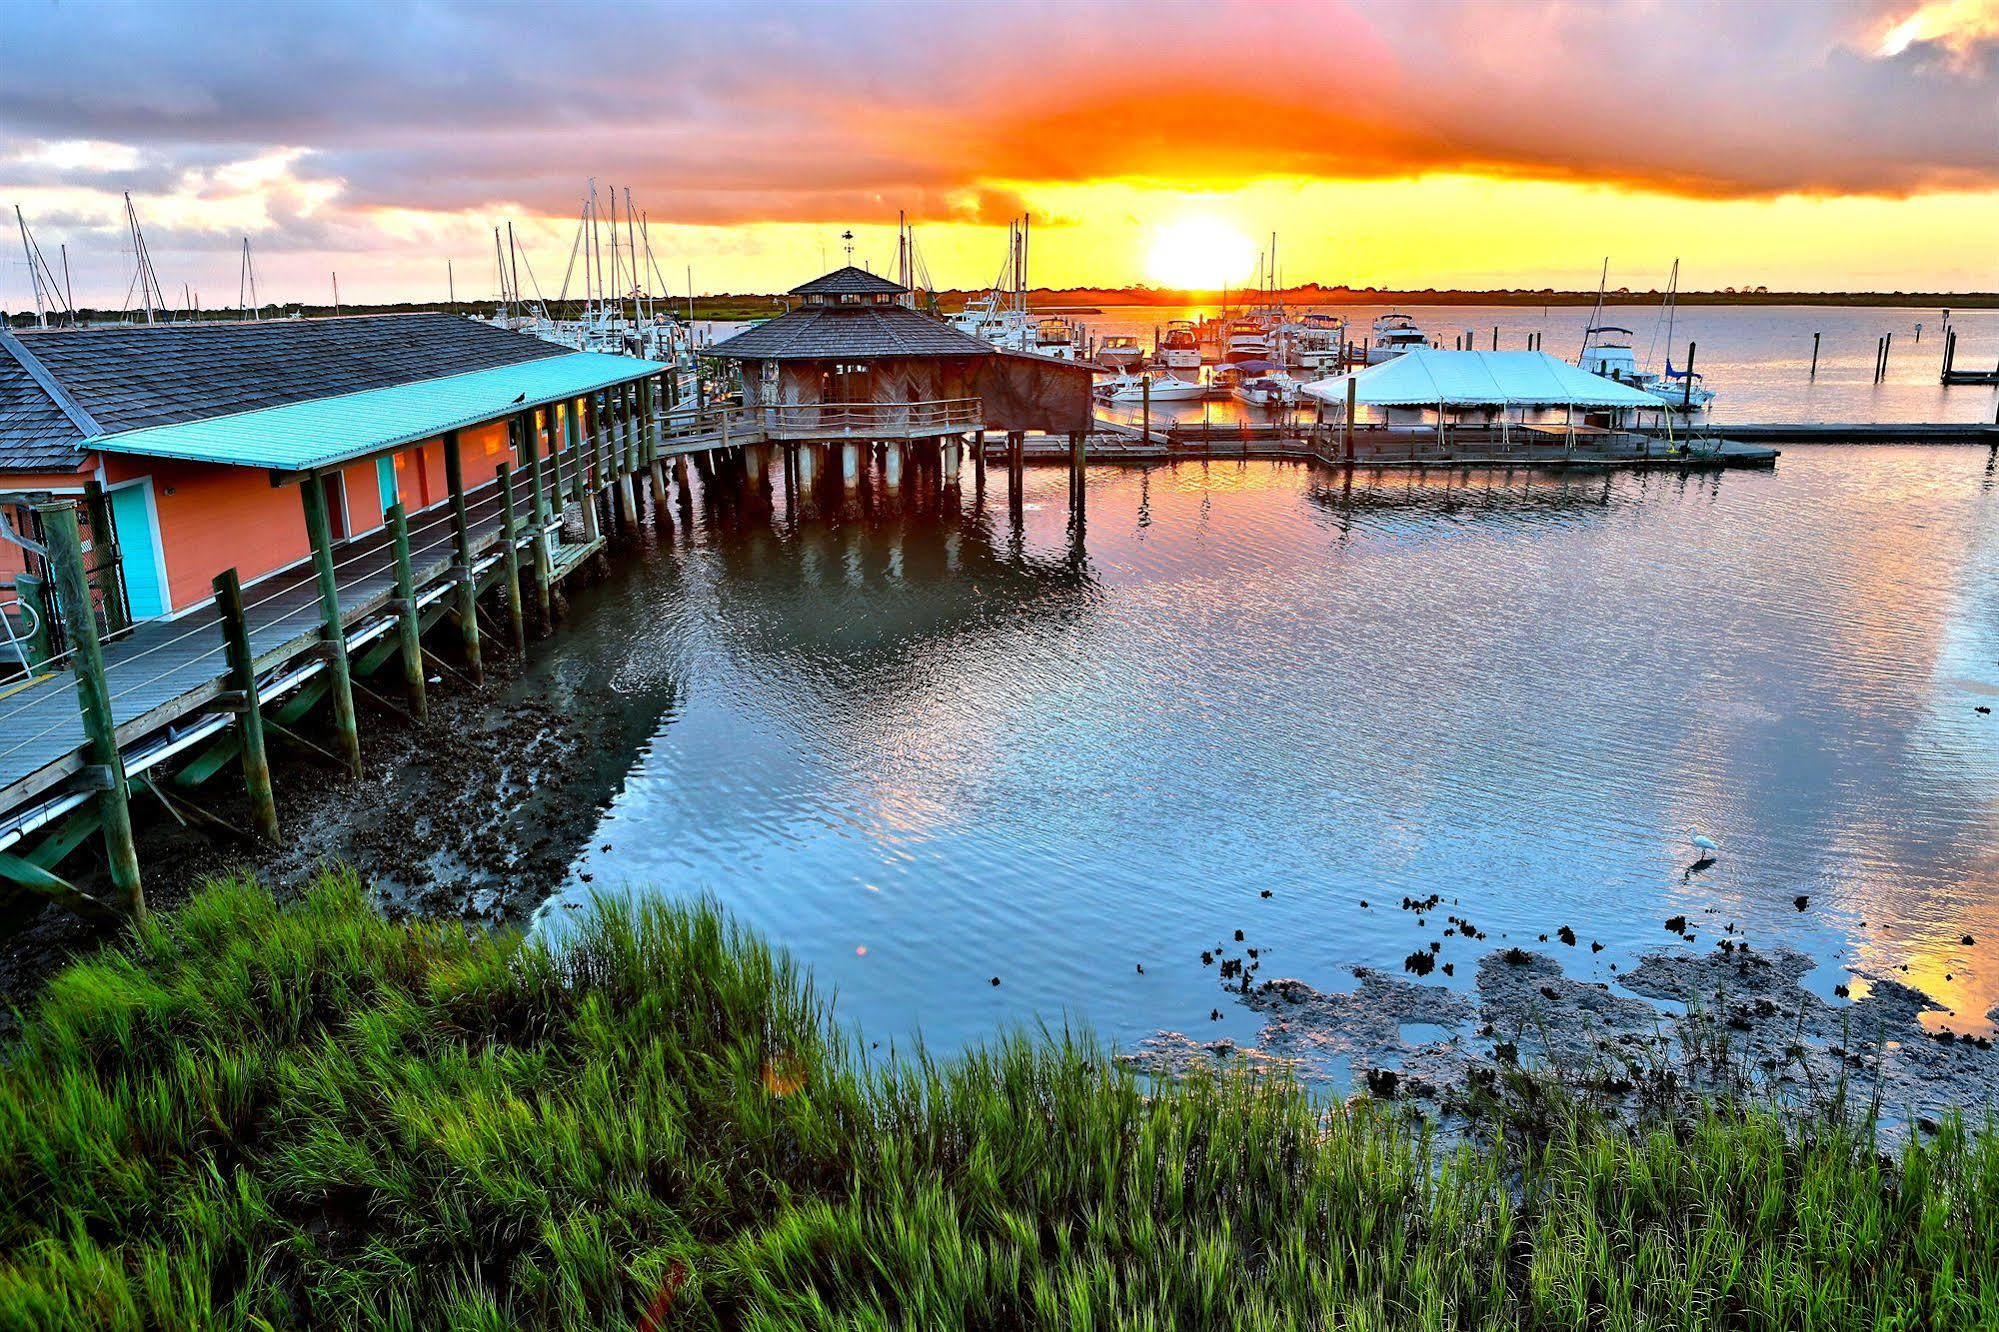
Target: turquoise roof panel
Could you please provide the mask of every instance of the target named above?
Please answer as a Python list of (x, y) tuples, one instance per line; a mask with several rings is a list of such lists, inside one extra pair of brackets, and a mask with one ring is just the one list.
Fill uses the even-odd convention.
[(671, 370), (662, 363), (605, 353), (578, 352), (506, 366), (227, 415), (98, 436), (87, 441), (87, 447), (120, 453), (289, 471), (328, 467), (540, 406)]

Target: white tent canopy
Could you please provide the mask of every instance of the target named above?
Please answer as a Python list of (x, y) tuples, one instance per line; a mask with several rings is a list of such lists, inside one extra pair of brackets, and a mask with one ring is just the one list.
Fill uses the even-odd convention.
[(1662, 399), (1611, 379), (1595, 375), (1541, 351), (1453, 351), (1419, 348), (1350, 374), (1335, 376), (1306, 385), (1303, 392), (1324, 401), (1344, 405), (1351, 380), (1358, 406), (1430, 408), (1449, 407), (1544, 407), (1658, 409), (1668, 406)]

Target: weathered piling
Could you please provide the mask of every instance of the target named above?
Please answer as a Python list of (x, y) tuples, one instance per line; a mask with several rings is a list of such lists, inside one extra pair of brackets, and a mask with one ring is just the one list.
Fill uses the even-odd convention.
[(477, 594), (463, 481), (460, 436), (456, 430), (447, 432), (444, 438), (444, 455), (454, 540), (454, 576), (457, 586), (456, 615), (460, 626), (462, 647), (469, 675), (475, 683), (483, 682), (480, 636), (477, 620)]
[[(112, 883), (127, 913), (136, 918), (144, 916), (145, 904), (130, 813), (129, 788), (117, 738), (94, 607), (83, 560), (81, 537), (75, 506), (65, 503), (38, 505), (53, 570), (58, 604), (72, 639), (73, 668), (96, 801)], [(59, 887), (63, 896), (75, 896), (75, 890), (53, 875), (46, 876), (52, 883), (36, 885), (46, 889)]]
[[(547, 633), (553, 620), (552, 599), (553, 564), (548, 532), (551, 516), (547, 493), (544, 487), (539, 432), (534, 412), (530, 411), (520, 418), (521, 436), (525, 449), (531, 495), (530, 514), (533, 525), (530, 542), (531, 574), (538, 632)], [(513, 506), (503, 487), (503, 498), (509, 523), (513, 522)]]
[(280, 836), (257, 678), (238, 573), (233, 566), (213, 579), (217, 610), (222, 626), (229, 671), (230, 705), (238, 717), (240, 760), (255, 827), (269, 841), (276, 842)]
[(319, 475), (309, 475), (301, 482), (300, 489), (319, 591), (322, 614), (323, 649), (339, 751), (352, 777), (360, 777), (362, 769), (358, 721), (353, 696), (351, 671), (341, 611), (325, 490)]
[(1808, 373), (1808, 378), (1815, 379), (1820, 350), (1821, 332), (1815, 331), (1813, 335), (1813, 342), (1810, 369)]
[(407, 516), (404, 504), (398, 500), (384, 515), (392, 535), (399, 651), (402, 662), (407, 702), (412, 715), (419, 723), (428, 721), (426, 675), (422, 654), (422, 623), (416, 599)]
[(501, 547), (500, 551), (503, 591), (509, 634), (517, 651), (524, 651), (526, 642), (524, 605), (520, 587), (519, 546), (512, 467), (503, 462), (496, 473), (500, 494)]

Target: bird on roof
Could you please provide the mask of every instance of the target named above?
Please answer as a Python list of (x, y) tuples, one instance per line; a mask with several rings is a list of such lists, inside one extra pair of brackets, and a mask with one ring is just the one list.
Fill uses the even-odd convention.
[(513, 404), (517, 405), (525, 402), (525, 392), (523, 391), (512, 400)]

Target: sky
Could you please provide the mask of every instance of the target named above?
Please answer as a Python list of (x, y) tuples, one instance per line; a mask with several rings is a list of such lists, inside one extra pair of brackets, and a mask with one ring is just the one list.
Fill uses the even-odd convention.
[[(169, 299), (198, 291), (204, 309), (236, 305), (247, 235), (264, 301), (327, 301), (336, 271), (344, 300), (430, 300), (495, 292), (494, 228), (512, 222), (527, 260), (522, 287), (553, 297), (563, 289), (585, 192), (627, 191), (646, 222), (654, 285), (699, 292), (783, 290), (841, 262), (850, 228), (857, 262), (892, 267), (897, 210), (907, 211), (937, 286), (982, 287), (1001, 269), (1008, 218), (1031, 213), (1035, 284), (1210, 286), (1248, 281), (1273, 232), (1283, 281), (1389, 287), (1593, 287), (1607, 257), (1612, 287), (1658, 288), (1678, 257), (1685, 288), (1999, 290), (1999, 0), (1633, 0), (1455, 3), (822, 3), (576, 4), (10, 0), (0, 7), (0, 205), (18, 205), (53, 268), (66, 250), (77, 304), (119, 307), (134, 299), (123, 195), (129, 192)], [(0, 239), (0, 308), (32, 307), (27, 265), (14, 227)]]

